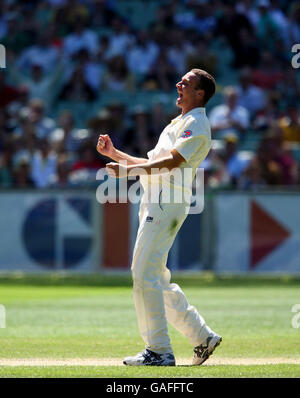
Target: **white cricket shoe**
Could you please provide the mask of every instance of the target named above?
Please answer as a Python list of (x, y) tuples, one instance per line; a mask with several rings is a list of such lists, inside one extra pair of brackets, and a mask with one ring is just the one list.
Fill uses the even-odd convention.
[(209, 357), (213, 352), (217, 346), (221, 343), (222, 339), (223, 338), (214, 333), (211, 333), (206, 340), (206, 342), (196, 347), (194, 347), (194, 355), (192, 363), (192, 365), (200, 365), (204, 363)]
[(131, 366), (175, 366), (175, 358), (173, 354), (174, 353), (158, 354), (148, 349), (145, 349), (145, 350), (137, 354), (136, 356), (132, 357), (126, 357), (123, 362), (123, 364)]

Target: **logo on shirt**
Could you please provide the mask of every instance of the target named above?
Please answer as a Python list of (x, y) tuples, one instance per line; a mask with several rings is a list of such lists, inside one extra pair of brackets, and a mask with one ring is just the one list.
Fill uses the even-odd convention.
[(192, 131), (190, 130), (185, 130), (182, 136), (182, 138), (187, 138), (191, 136), (192, 136)]
[(147, 216), (146, 221), (147, 222), (152, 222), (153, 221), (153, 217)]

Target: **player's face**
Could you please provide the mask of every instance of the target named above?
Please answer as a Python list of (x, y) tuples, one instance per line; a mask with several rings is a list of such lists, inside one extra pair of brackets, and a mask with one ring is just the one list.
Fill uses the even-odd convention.
[(180, 81), (176, 84), (176, 86), (179, 96), (177, 99), (176, 104), (178, 107), (183, 108), (188, 107), (193, 104), (199, 101), (198, 92), (200, 91), (195, 88), (197, 84), (197, 79), (196, 75), (192, 72), (188, 72), (187, 74), (182, 77)]

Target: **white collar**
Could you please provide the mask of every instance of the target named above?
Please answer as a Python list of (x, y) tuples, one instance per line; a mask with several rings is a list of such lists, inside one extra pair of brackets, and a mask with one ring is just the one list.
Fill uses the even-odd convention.
[(205, 113), (205, 107), (198, 107), (191, 109), (191, 110), (182, 116), (182, 114), (181, 114), (175, 118), (173, 119), (172, 120), (172, 121), (176, 121), (178, 120), (194, 114), (199, 113)]

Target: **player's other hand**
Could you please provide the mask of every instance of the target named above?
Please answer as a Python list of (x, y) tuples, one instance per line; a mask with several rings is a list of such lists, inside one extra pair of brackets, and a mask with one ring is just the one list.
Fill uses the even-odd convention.
[(114, 149), (114, 146), (108, 134), (103, 135), (101, 134), (100, 134), (98, 139), (97, 146), (96, 148), (99, 153), (110, 158), (113, 153)]
[(111, 177), (119, 178), (126, 177), (127, 175), (127, 167), (124, 165), (117, 163), (112, 162), (107, 164), (106, 165), (106, 169), (108, 173)]

